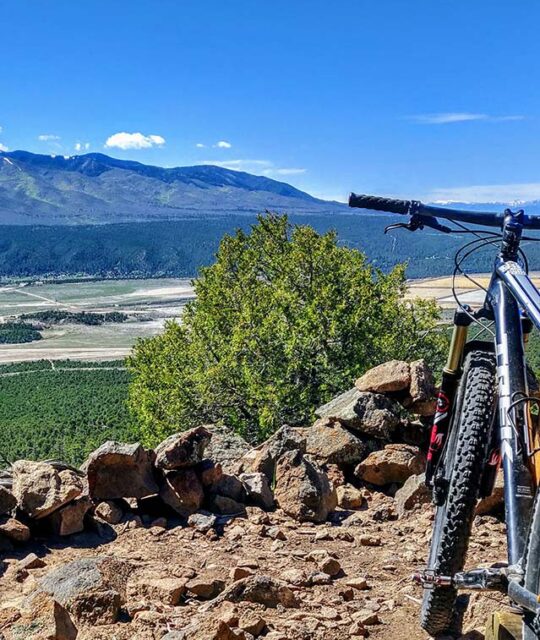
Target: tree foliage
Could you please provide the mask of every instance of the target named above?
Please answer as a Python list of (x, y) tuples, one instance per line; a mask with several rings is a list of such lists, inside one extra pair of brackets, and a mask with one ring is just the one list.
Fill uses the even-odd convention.
[(311, 227), (291, 225), (286, 216), (260, 216), (250, 233), (242, 230), (222, 239), (214, 265), (203, 268), (195, 283), (196, 299), (186, 307), (181, 323), (170, 323), (162, 335), (138, 342), (129, 363), (134, 376), (129, 399), (149, 445), (170, 433), (204, 421), (223, 421), (254, 442), (265, 438), (283, 423), (300, 424), (312, 419), (314, 408), (352, 386), (354, 379), (371, 367), (390, 358), (410, 359), (424, 357), (431, 361), (438, 358), (445, 337), (436, 329), (438, 310), (433, 302), (404, 302), (405, 280), (403, 265), (386, 274), (373, 268), (359, 251), (339, 246), (336, 232), (318, 233)]
[(90, 452), (109, 439), (129, 442), (138, 440), (138, 434), (127, 406), (128, 387), (130, 375), (124, 368), (122, 361), (105, 362), (101, 363), (66, 361), (56, 361), (53, 368), (49, 361), (0, 365), (0, 468), (6, 460), (13, 461), (20, 458), (33, 459), (57, 458), (73, 464), (80, 464)]

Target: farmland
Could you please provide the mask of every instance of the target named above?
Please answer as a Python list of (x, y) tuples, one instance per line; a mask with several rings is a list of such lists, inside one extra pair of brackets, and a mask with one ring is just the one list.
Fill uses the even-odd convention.
[(47, 359), (108, 360), (126, 357), (136, 339), (153, 335), (161, 331), (166, 320), (179, 317), (186, 302), (193, 297), (193, 290), (189, 280), (168, 278), (152, 280), (105, 280), (57, 283), (29, 283), (11, 284), (0, 287), (0, 319), (6, 322), (25, 314), (34, 314), (46, 311), (58, 311), (74, 313), (89, 312), (99, 313), (118, 312), (126, 314), (129, 320), (120, 324), (106, 322), (99, 325), (88, 325), (66, 321), (48, 326), (42, 332), (43, 339), (38, 342), (12, 345), (0, 345), (0, 363)]

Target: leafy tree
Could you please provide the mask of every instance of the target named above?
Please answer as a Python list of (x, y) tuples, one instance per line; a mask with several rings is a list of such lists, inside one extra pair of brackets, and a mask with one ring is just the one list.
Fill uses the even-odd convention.
[(386, 274), (373, 268), (361, 252), (340, 246), (335, 232), (319, 234), (312, 227), (291, 225), (286, 216), (270, 214), (260, 216), (249, 234), (242, 230), (222, 239), (214, 265), (203, 268), (195, 283), (196, 299), (185, 308), (181, 323), (169, 323), (163, 335), (139, 341), (129, 362), (134, 378), (130, 391), (130, 404), (138, 418), (147, 444), (203, 421), (223, 421), (252, 441), (264, 439), (283, 423), (300, 424), (312, 419), (314, 409), (337, 393), (350, 388), (355, 378), (372, 366), (392, 358), (408, 359), (425, 357), (430, 361), (437, 359), (445, 339), (437, 329), (438, 311), (434, 302), (404, 302), (405, 282), (404, 265)]

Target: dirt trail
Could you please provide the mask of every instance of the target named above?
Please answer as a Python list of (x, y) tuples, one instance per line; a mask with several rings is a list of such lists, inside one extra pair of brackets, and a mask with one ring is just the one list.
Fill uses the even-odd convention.
[[(377, 640), (427, 639), (417, 624), (421, 590), (411, 582), (410, 575), (424, 563), (430, 538), (431, 508), (424, 507), (400, 520), (377, 522), (372, 509), (356, 512), (341, 524), (310, 525), (299, 524), (278, 512), (268, 514), (268, 525), (261, 525), (257, 518), (232, 520), (225, 527), (222, 537), (208, 536), (180, 526), (164, 529), (156, 527), (129, 528), (129, 523), (115, 526), (117, 538), (107, 543), (93, 534), (79, 534), (50, 546), (37, 544), (32, 548), (48, 563), (45, 568), (30, 571), (31, 575), (21, 582), (15, 580), (16, 561), (30, 550), (6, 556), (7, 569), (0, 581), (0, 599), (4, 610), (17, 602), (35, 586), (35, 581), (55, 566), (79, 558), (100, 554), (111, 554), (134, 564), (134, 576), (144, 579), (195, 575), (204, 580), (218, 578), (228, 584), (232, 583), (231, 571), (239, 565), (248, 565), (254, 573), (289, 580), (294, 573), (312, 574), (318, 567), (309, 555), (325, 550), (337, 558), (343, 570), (326, 584), (292, 587), (300, 602), (300, 607), (270, 609), (247, 603), (235, 605), (240, 614), (254, 611), (264, 619), (272, 638), (287, 640), (349, 640), (355, 619), (371, 617), (374, 624), (365, 625), (370, 637)], [(169, 630), (181, 629), (194, 620), (223, 615), (223, 606), (202, 613), (206, 603), (193, 599), (189, 599), (174, 607), (151, 601), (137, 607), (128, 601), (123, 623), (80, 630), (79, 640), (158, 640)], [(493, 518), (484, 516), (476, 519), (471, 547), (470, 564), (504, 559), (504, 525)], [(470, 640), (481, 640), (488, 612), (505, 607), (502, 594), (473, 594), (463, 625)], [(364, 591), (346, 585), (353, 578), (365, 578), (368, 586)]]

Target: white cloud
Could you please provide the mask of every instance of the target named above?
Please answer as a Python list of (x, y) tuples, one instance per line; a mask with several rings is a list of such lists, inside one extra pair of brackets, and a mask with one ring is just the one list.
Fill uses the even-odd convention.
[(215, 160), (209, 160), (203, 161), (199, 164), (207, 164), (239, 171), (256, 172), (262, 173), (263, 171), (269, 169), (274, 165), (269, 160), (235, 159), (227, 161)]
[(89, 142), (84, 143), (78, 142), (74, 145), (74, 149), (77, 151), (88, 150), (90, 147), (91, 146)]
[(165, 139), (159, 135), (144, 135), (140, 132), (134, 133), (120, 132), (110, 136), (105, 143), (105, 148), (118, 148), (123, 150), (149, 148), (156, 146), (161, 146), (165, 144)]
[(229, 169), (238, 171), (242, 171), (259, 175), (263, 175), (269, 177), (285, 176), (298, 175), (306, 173), (306, 169), (300, 168), (284, 168), (276, 167), (272, 161), (259, 159), (234, 159), (229, 161), (215, 160), (210, 160), (204, 161), (200, 164), (207, 164)]
[(206, 147), (206, 145), (202, 143), (198, 143), (194, 146), (197, 146), (195, 147), (201, 149)]
[(306, 169), (302, 168), (279, 168), (275, 169), (268, 169), (265, 171), (265, 175), (276, 175), (281, 176), (298, 175), (306, 173)]
[(540, 200), (540, 183), (508, 183), (510, 184), (478, 185), (448, 188), (437, 188), (428, 193), (423, 199), (428, 201), (441, 203), (449, 202), (481, 203), (486, 202), (515, 203), (521, 201)]
[(1, 143), (0, 144), (0, 152), (5, 152), (9, 151), (9, 148)]
[(495, 116), (481, 113), (459, 112), (443, 112), (441, 113), (424, 114), (409, 116), (407, 119), (420, 124), (449, 124), (461, 122), (476, 121), (501, 122), (522, 120), (526, 117), (521, 115)]
[(38, 136), (38, 140), (41, 141), (56, 141), (62, 139), (58, 136), (53, 134), (42, 134)]
[(228, 149), (232, 148), (232, 144), (231, 143), (227, 141), (221, 140), (222, 141), (218, 141), (214, 146), (214, 147), (224, 149)]

